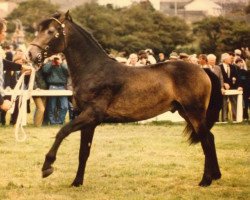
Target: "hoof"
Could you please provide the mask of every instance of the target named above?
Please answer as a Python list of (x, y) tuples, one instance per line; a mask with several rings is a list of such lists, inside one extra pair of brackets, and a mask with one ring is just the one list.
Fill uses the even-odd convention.
[(51, 168), (44, 170), (42, 170), (42, 177), (45, 178), (52, 174), (54, 170), (54, 169), (52, 166)]
[(199, 184), (199, 186), (203, 187), (207, 187), (211, 185), (212, 181), (212, 179), (210, 178), (204, 178), (203, 176), (203, 178)]
[(221, 178), (221, 173), (219, 171), (218, 173), (214, 173), (212, 174), (212, 178), (213, 180), (217, 180)]
[(70, 185), (73, 187), (81, 187), (79, 186), (83, 185), (83, 183), (79, 181), (75, 181)]

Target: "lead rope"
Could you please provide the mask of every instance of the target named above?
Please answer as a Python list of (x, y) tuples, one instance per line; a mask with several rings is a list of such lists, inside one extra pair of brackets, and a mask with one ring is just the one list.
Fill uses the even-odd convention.
[[(14, 89), (13, 90), (14, 94), (11, 97), (12, 106), (10, 110), (8, 112), (12, 114), (14, 110), (16, 100), (19, 99), (19, 102), (18, 107), (19, 111), (17, 119), (15, 126), (14, 135), (15, 133), (15, 138), (17, 142), (23, 142), (27, 139), (27, 135), (23, 127), (23, 126), (27, 124), (26, 122), (27, 120), (27, 100), (30, 99), (34, 84), (35, 76), (35, 69), (32, 68), (29, 82), (28, 89), (26, 90), (24, 90), (24, 81), (25, 73), (22, 74), (19, 79)], [(21, 129), (22, 136), (20, 136), (20, 131)]]

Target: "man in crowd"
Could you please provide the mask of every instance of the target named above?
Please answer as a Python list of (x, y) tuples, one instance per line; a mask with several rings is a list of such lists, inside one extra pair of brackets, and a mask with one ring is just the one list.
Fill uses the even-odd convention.
[[(4, 94), (3, 88), (4, 86), (4, 79), (3, 74), (4, 76), (4, 71), (20, 71), (20, 70), (24, 71), (31, 70), (31, 68), (27, 66), (14, 63), (10, 61), (4, 59), (5, 57), (5, 55), (0, 55), (0, 109), (4, 111), (8, 111), (11, 107), (12, 105), (10, 101), (6, 99), (3, 98)], [(4, 41), (6, 36), (7, 27), (7, 23), (4, 19), (0, 18), (0, 43)]]
[[(56, 55), (51, 57), (51, 61), (50, 61), (44, 65), (42, 69), (44, 74), (45, 74), (47, 85), (48, 83), (49, 90), (64, 90), (66, 87), (69, 74), (66, 63), (62, 63), (62, 61), (60, 55)], [(59, 97), (53, 96), (55, 97), (50, 97), (48, 101), (48, 116), (50, 124), (63, 124), (68, 110), (68, 97), (64, 96), (57, 96)]]
[[(225, 53), (221, 55), (221, 59), (222, 63), (219, 65), (221, 69), (223, 77), (224, 83), (224, 88), (225, 90), (234, 89), (242, 90), (242, 87), (240, 87), (240, 84), (238, 76), (237, 69), (232, 64), (232, 58), (230, 54), (226, 53)], [(224, 96), (223, 98), (222, 117), (222, 121), (227, 121), (228, 119), (228, 102), (232, 103), (231, 104), (232, 113), (232, 117), (235, 122), (236, 118), (236, 114), (237, 100), (237, 96), (235, 95), (231, 95), (227, 96)]]

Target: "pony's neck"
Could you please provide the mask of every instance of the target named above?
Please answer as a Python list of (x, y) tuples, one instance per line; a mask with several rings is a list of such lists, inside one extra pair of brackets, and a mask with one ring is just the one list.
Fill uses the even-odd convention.
[(90, 70), (95, 71), (94, 67), (95, 68), (97, 68), (101, 67), (101, 63), (102, 63), (110, 59), (109, 57), (95, 39), (87, 32), (80, 27), (75, 24), (71, 24), (71, 32), (69, 36), (68, 37), (68, 43), (67, 47), (64, 52), (65, 55), (70, 69), (72, 72), (76, 68), (78, 72), (83, 71)]

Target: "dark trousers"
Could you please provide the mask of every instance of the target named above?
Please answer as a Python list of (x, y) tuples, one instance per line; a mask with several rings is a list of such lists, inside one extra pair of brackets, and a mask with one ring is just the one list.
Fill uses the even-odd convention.
[[(10, 123), (12, 125), (16, 124), (17, 119), (19, 111), (18, 106), (19, 103), (18, 98), (15, 102), (15, 106), (14, 111), (11, 116)], [(2, 110), (1, 111), (1, 124), (4, 125), (6, 124), (6, 115), (8, 113)], [(9, 96), (5, 96), (4, 99), (7, 100), (11, 100), (11, 97)]]
[(227, 96), (223, 96), (223, 100), (222, 115), (222, 120), (223, 122), (228, 121), (228, 109), (229, 111), (228, 106), (230, 101), (231, 105), (232, 115), (232, 120), (235, 121), (236, 121), (237, 105), (237, 95), (231, 95)]
[(248, 121), (249, 117), (248, 112), (249, 107), (250, 99), (248, 99), (248, 95), (244, 95), (244, 92), (243, 95), (243, 104), (244, 102), (243, 107), (243, 119), (247, 119)]

